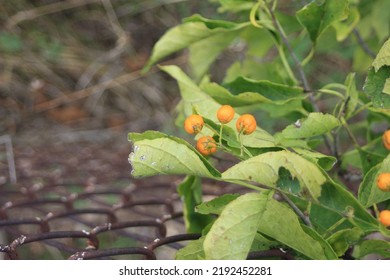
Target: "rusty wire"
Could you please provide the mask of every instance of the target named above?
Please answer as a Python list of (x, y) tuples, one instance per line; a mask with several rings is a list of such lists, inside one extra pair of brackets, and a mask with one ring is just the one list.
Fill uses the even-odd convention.
[[(143, 259), (169, 259), (174, 258), (174, 254), (189, 241), (198, 239), (200, 234), (185, 233), (185, 228), (182, 215), (180, 199), (177, 194), (174, 184), (136, 182), (124, 188), (113, 188), (109, 186), (90, 185), (81, 187), (77, 193), (74, 189), (74, 185), (60, 185), (52, 184), (20, 188), (0, 186), (0, 234), (3, 238), (0, 243), (0, 258), (12, 260), (19, 259), (42, 259), (42, 249), (50, 252), (44, 257), (54, 259), (57, 255), (50, 255), (51, 248), (58, 250), (64, 259), (115, 259), (120, 258)], [(251, 252), (247, 259), (277, 258), (290, 259), (290, 255), (277, 249), (261, 252)], [(37, 243), (41, 244), (37, 254), (36, 249), (26, 247)], [(113, 241), (119, 238), (125, 240), (118, 246), (114, 246)], [(104, 236), (108, 233), (114, 235), (108, 242)]]
[[(115, 189), (107, 187), (91, 186), (85, 187), (80, 193), (65, 191), (69, 186), (54, 186), (22, 188), (18, 191), (12, 190), (0, 189), (0, 231), (7, 232), (7, 236), (11, 241), (8, 245), (0, 245), (0, 252), (4, 253), (6, 259), (18, 259), (18, 251), (27, 244), (37, 242), (42, 242), (47, 245), (55, 247), (61, 251), (71, 253), (67, 258), (105, 258), (115, 255), (140, 255), (148, 259), (156, 259), (154, 251), (157, 247), (149, 244), (155, 244), (155, 240), (163, 240), (164, 245), (182, 240), (189, 240), (194, 239), (194, 235), (179, 234), (177, 238), (167, 237), (167, 222), (175, 219), (177, 224), (182, 224), (180, 211), (175, 209), (174, 204), (178, 199), (174, 191), (170, 190), (170, 186), (159, 186), (169, 190), (165, 197), (156, 197), (140, 198), (145, 195), (134, 184), (129, 187), (122, 189)], [(128, 237), (131, 241), (136, 240), (146, 242), (146, 246), (119, 248), (100, 248), (100, 241), (99, 236), (108, 231), (112, 231), (119, 235)], [(83, 239), (85, 246), (77, 248), (70, 245), (66, 242), (58, 242), (65, 238), (72, 239), (74, 244), (76, 239)], [(130, 228), (148, 228), (149, 235), (135, 232), (125, 232)], [(98, 198), (107, 196), (117, 196), (116, 202), (110, 204)], [(56, 228), (56, 220), (64, 225), (72, 230), (63, 230)], [(87, 228), (82, 230), (71, 229), (76, 222)], [(154, 206), (159, 206), (159, 216), (148, 209)], [(28, 230), (21, 230), (21, 227), (28, 226)], [(29, 216), (33, 212), (42, 214)]]

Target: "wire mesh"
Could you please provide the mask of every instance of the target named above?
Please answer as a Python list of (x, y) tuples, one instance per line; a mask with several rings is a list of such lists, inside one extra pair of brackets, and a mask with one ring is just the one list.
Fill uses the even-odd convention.
[[(55, 258), (60, 254), (63, 258), (76, 259), (106, 259), (122, 255), (130, 255), (136, 259), (173, 258), (172, 252), (183, 246), (177, 242), (191, 240), (200, 237), (196, 234), (185, 234), (179, 198), (176, 193), (174, 186), (162, 183), (150, 185), (144, 183), (132, 184), (125, 188), (115, 188), (108, 186), (89, 185), (85, 186), (65, 185), (33, 185), (29, 187), (7, 189), (3, 187), (0, 190), (0, 231), (1, 235), (0, 256), (6, 259)], [(173, 249), (169, 254), (166, 249), (161, 253), (157, 252), (161, 245)], [(40, 246), (33, 245), (40, 242)]]
[[(111, 149), (102, 148), (102, 144), (92, 146), (89, 142), (84, 145), (74, 144), (37, 147), (22, 146), (16, 149), (16, 166), (18, 170), (18, 184), (12, 184), (5, 175), (0, 175), (0, 259), (16, 260), (21, 259), (147, 259), (174, 259), (177, 252), (192, 240), (198, 239), (200, 234), (187, 233), (183, 217), (183, 205), (176, 189), (183, 177), (159, 176), (135, 180), (130, 178), (128, 161), (128, 147), (110, 144)], [(245, 193), (246, 189), (233, 184), (203, 180), (203, 189), (204, 199), (208, 200), (226, 193)], [(290, 254), (276, 248), (270, 250), (250, 253), (247, 259), (262, 259), (267, 258), (290, 259)], [(7, 166), (0, 164), (0, 174), (7, 174)]]
[[(124, 188), (115, 188), (108, 186), (93, 185), (55, 184), (45, 186), (37, 184), (31, 186), (18, 188), (14, 186), (10, 188), (0, 187), (0, 258), (12, 260), (21, 259), (69, 259), (73, 260), (88, 259), (173, 259), (177, 251), (190, 241), (198, 239), (201, 234), (186, 233), (183, 218), (180, 199), (176, 191), (175, 183), (155, 182), (146, 181), (136, 181)], [(285, 259), (291, 258), (288, 253), (276, 249), (263, 252), (251, 252), (247, 258), (264, 258), (275, 257)], [(208, 191), (209, 195), (216, 195), (219, 191)]]

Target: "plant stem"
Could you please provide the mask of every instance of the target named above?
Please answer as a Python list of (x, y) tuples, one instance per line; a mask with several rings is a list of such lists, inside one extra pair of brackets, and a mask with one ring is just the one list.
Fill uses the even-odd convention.
[(368, 46), (361, 36), (359, 32), (355, 27), (353, 30), (353, 32), (356, 37), (359, 44), (362, 48), (366, 54), (367, 54), (371, 57), (375, 59), (376, 55)]
[(356, 148), (360, 148), (360, 145), (359, 145), (357, 140), (350, 129), (350, 128), (346, 121), (344, 117), (341, 117), (341, 120), (342, 124), (345, 128), (348, 134)]
[(309, 92), (310, 94), (311, 90), (308, 81), (302, 67), (301, 63), (297, 57), (289, 42), (285, 33), (282, 27), (276, 17), (274, 12), (271, 10), (269, 10), (272, 20), (281, 37), (283, 42), (287, 48), (297, 68), (298, 73), (301, 79), (305, 92)]
[(278, 191), (278, 195), (279, 193), (282, 197), (284, 201), (285, 200), (293, 210), (302, 220), (308, 227), (313, 228), (312, 224), (309, 217), (302, 212), (297, 206), (286, 194), (281, 191)]
[(278, 53), (279, 51), (280, 58), (284, 67), (291, 80), (295, 83), (297, 83), (297, 80), (288, 62), (286, 57), (282, 46), (277, 45)]
[[(266, 7), (268, 11), (271, 16), (273, 22), (281, 37), (283, 42), (287, 48), (295, 64), (301, 80), (303, 86), (304, 92), (308, 93), (307, 94), (314, 111), (316, 112), (320, 112), (320, 110), (316, 102), (314, 97), (314, 93), (311, 88), (310, 86), (302, 65), (295, 53), (289, 42), (287, 37), (282, 27), (276, 17), (274, 12), (271, 10), (266, 6)], [(328, 138), (327, 139), (326, 135), (323, 136), (325, 144), (329, 150), (333, 153), (333, 149), (331, 144)]]
[(323, 88), (324, 89), (319, 89), (318, 92), (321, 93), (332, 95), (336, 96), (343, 100), (344, 99), (346, 98), (339, 92), (334, 90), (325, 89)]
[(260, 187), (244, 182), (240, 180), (225, 180), (225, 181), (238, 184), (239, 185), (247, 187), (254, 190), (261, 191), (265, 189), (271, 190), (275, 190), (292, 209), (302, 220), (308, 227), (313, 228), (312, 224), (309, 217), (302, 212), (298, 207), (286, 194), (279, 190), (273, 187), (263, 186), (265, 187)]
[(232, 183), (246, 187), (257, 191), (264, 191), (264, 189), (269, 189), (271, 188), (265, 187), (264, 188), (257, 186), (253, 185), (249, 183), (244, 182), (244, 181), (232, 179), (233, 180), (223, 180), (223, 181)]
[(324, 237), (325, 238), (326, 238), (330, 235), (331, 235), (334, 230), (343, 223), (347, 220), (346, 217), (342, 217), (341, 219), (334, 224), (325, 232)]
[(222, 140), (223, 128), (223, 124), (222, 122), (220, 126), (219, 143), (222, 148)]

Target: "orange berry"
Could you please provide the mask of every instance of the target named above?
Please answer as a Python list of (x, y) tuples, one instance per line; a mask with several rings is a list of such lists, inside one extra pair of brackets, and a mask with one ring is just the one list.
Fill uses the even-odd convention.
[(385, 227), (389, 227), (390, 225), (390, 210), (384, 210), (379, 213), (379, 220)]
[(256, 125), (256, 120), (253, 115), (249, 114), (245, 114), (241, 116), (240, 116), (236, 123), (236, 128), (238, 132), (242, 132), (245, 136), (246, 135), (253, 133), (256, 129), (257, 123)]
[(217, 117), (219, 121), (223, 124), (227, 124), (228, 123), (233, 119), (235, 112), (233, 108), (229, 105), (222, 105), (217, 112)]
[(390, 130), (388, 130), (385, 132), (384, 133), (382, 137), (383, 144), (386, 149), (389, 150), (390, 150)]
[(188, 117), (187, 118), (184, 123), (184, 128), (187, 133), (191, 134), (195, 134), (199, 133), (202, 129), (204, 124), (204, 120), (203, 120), (202, 116), (193, 114)]
[(382, 173), (378, 176), (377, 181), (377, 187), (381, 190), (387, 192), (389, 192), (390, 190), (390, 173)]
[(199, 138), (196, 145), (197, 150), (203, 155), (209, 155), (215, 153), (217, 150), (217, 145), (214, 139), (210, 136), (203, 136)]

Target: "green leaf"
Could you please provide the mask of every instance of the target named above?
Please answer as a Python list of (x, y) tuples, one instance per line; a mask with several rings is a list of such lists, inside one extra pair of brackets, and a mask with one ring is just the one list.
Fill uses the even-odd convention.
[(383, 91), (383, 93), (390, 95), (390, 78), (386, 79)]
[(205, 226), (211, 222), (212, 218), (209, 216), (203, 215), (195, 211), (196, 206), (202, 203), (202, 186), (200, 177), (191, 176), (187, 176), (178, 186), (178, 193), (181, 197), (183, 202), (183, 215), (186, 227), (186, 232), (191, 233), (201, 233)]
[(374, 108), (386, 109), (390, 109), (390, 95), (383, 92), (385, 87), (386, 80), (390, 77), (390, 66), (382, 66), (376, 73), (373, 67), (368, 72), (368, 73), (363, 89), (366, 94), (371, 98)]
[(365, 145), (357, 149), (353, 149), (344, 153), (341, 159), (341, 168), (344, 169), (351, 167), (363, 170), (365, 175), (370, 169), (384, 160), (387, 156), (387, 152), (382, 142), (382, 135), (376, 136), (369, 142)]
[(337, 256), (333, 249), (327, 241), (315, 230), (310, 227), (306, 226), (308, 225), (301, 224), (301, 226), (305, 233), (316, 241), (317, 241), (320, 246), (321, 246), (323, 250), (324, 256), (327, 259), (337, 259)]
[(378, 0), (373, 3), (373, 8), (372, 10), (371, 17), (368, 17), (371, 25), (375, 32), (377, 36), (379, 42), (381, 42), (387, 38), (389, 37), (390, 27), (389, 23), (390, 21), (390, 13), (388, 12), (390, 9), (390, 2), (387, 0)]
[(196, 208), (197, 212), (203, 214), (213, 214), (220, 215), (225, 206), (240, 196), (239, 194), (226, 194), (216, 198), (198, 205)]
[(220, 85), (216, 83), (207, 83), (202, 85), (201, 89), (205, 92), (220, 104), (228, 104), (235, 107), (245, 106), (270, 101), (262, 95), (256, 93), (250, 92), (241, 94), (236, 96), (231, 93), (227, 89)]
[(361, 148), (359, 148), (358, 151), (360, 158), (361, 163), (363, 171), (363, 174), (367, 174), (372, 168), (383, 161), (386, 155), (374, 153), (369, 151), (367, 151)]
[(281, 136), (288, 139), (293, 139), (306, 138), (324, 134), (331, 131), (334, 128), (340, 125), (340, 123), (338, 119), (332, 115), (328, 114), (319, 113), (315, 112), (316, 113), (310, 113), (307, 118), (298, 120), (297, 122), (293, 124), (288, 126), (281, 132)]
[(372, 64), (376, 72), (378, 72), (379, 69), (384, 66), (390, 66), (390, 39), (388, 39), (381, 48), (374, 61)]
[(337, 160), (335, 157), (325, 155), (316, 151), (311, 150), (298, 147), (293, 147), (293, 150), (300, 155), (310, 161), (317, 164), (323, 168), (325, 170), (331, 170), (334, 165), (336, 164)]
[(390, 172), (390, 156), (389, 154), (382, 163), (375, 166), (366, 174), (359, 188), (358, 194), (358, 198), (361, 203), (367, 207), (369, 207), (374, 204), (382, 202), (386, 200), (390, 199), (390, 192), (384, 192), (379, 189), (376, 184), (377, 178), (380, 173), (386, 172)]
[(327, 237), (327, 241), (332, 247), (338, 256), (340, 257), (345, 254), (349, 247), (354, 245), (355, 244), (360, 240), (364, 233), (363, 232), (360, 228), (355, 227), (355, 228), (344, 229), (339, 231), (338, 231), (328, 238)]
[[(245, 41), (247, 50), (246, 51), (246, 58), (262, 57), (266, 56), (269, 51), (274, 45), (274, 41), (272, 36), (266, 28), (260, 29), (252, 25), (247, 28), (240, 34), (240, 38)], [(245, 73), (241, 73), (241, 76), (247, 76), (243, 74)], [(242, 63), (242, 60), (237, 62)], [(290, 25), (292, 25), (290, 21)]]
[(280, 167), (278, 171), (278, 174), (279, 178), (276, 183), (277, 187), (278, 188), (286, 192), (288, 192), (294, 194), (298, 194), (301, 190), (299, 182), (297, 179), (292, 177), (290, 172), (285, 168), (284, 167)]
[[(337, 230), (353, 227), (345, 218), (343, 214), (343, 210), (333, 209), (331, 204), (329, 208), (326, 204), (313, 204), (309, 205), (307, 201), (297, 200), (300, 198), (293, 197), (291, 196), (292, 199), (297, 205), (304, 204), (299, 208), (304, 209), (308, 209), (309, 215), (310, 220), (317, 232), (323, 236), (327, 236), (329, 233), (329, 229)], [(324, 197), (328, 193), (324, 192)], [(338, 202), (337, 200), (337, 204), (341, 204)], [(325, 184), (324, 186), (329, 186)], [(334, 193), (338, 194), (336, 191)], [(339, 208), (343, 208), (342, 206)]]
[(180, 138), (175, 137), (154, 131), (148, 131), (141, 134), (137, 133), (129, 133), (128, 137), (133, 145), (133, 150), (129, 156), (129, 161), (132, 166), (132, 176), (137, 177), (153, 176), (160, 174), (170, 174), (191, 175), (210, 178), (219, 177), (220, 173), (194, 148), (189, 144)]
[(151, 66), (167, 56), (183, 49), (191, 45), (204, 39), (212, 37), (219, 34), (234, 31), (236, 31), (249, 25), (248, 23), (240, 24), (236, 24), (232, 22), (217, 20), (209, 20), (197, 15), (192, 16), (192, 17), (185, 19), (183, 23), (168, 30), (159, 40), (154, 47), (151, 55), (143, 70), (144, 72), (150, 69)]
[(390, 242), (385, 240), (364, 240), (357, 246), (355, 248), (353, 252), (353, 256), (357, 259), (361, 259), (366, 256), (370, 254), (378, 254), (384, 257), (385, 258), (390, 258)]
[(257, 231), (259, 225), (261, 221), (261, 217), (266, 205), (264, 202), (267, 198), (266, 196), (255, 193), (250, 193), (241, 196), (229, 203), (224, 209), (219, 217), (215, 222), (206, 236), (204, 243), (204, 248), (206, 259), (217, 260), (236, 259), (241, 260), (246, 258), (249, 252)]
[(337, 41), (344, 41), (357, 25), (358, 24), (360, 20), (360, 16), (359, 11), (357, 7), (352, 7), (350, 10), (349, 14), (347, 19), (343, 21), (338, 21), (333, 23), (333, 26), (336, 31), (336, 37)]
[[(258, 230), (262, 233), (299, 252), (312, 259), (336, 259), (337, 257), (325, 240), (324, 240), (316, 233), (300, 223), (299, 219), (292, 209), (283, 203), (277, 201), (268, 195), (267, 199), (261, 203), (265, 204), (265, 210), (262, 211), (261, 222)], [(262, 196), (266, 196), (264, 193)]]
[(308, 112), (304, 109), (303, 105), (302, 100), (298, 99), (293, 99), (283, 104), (269, 103), (267, 103), (259, 104), (259, 108), (260, 108), (268, 113), (270, 117), (275, 119), (286, 116), (291, 115), (306, 116)]
[(275, 240), (271, 240), (271, 239), (266, 237), (258, 232), (257, 232), (254, 239), (253, 243), (250, 250), (251, 252), (256, 251), (263, 251), (268, 250), (272, 248), (278, 248), (283, 247), (283, 244)]
[(325, 0), (321, 5), (314, 1), (300, 9), (296, 15), (299, 21), (307, 30), (309, 34), (311, 40), (315, 43), (319, 36), (330, 26), (334, 23), (343, 20), (347, 18), (349, 11), (348, 6), (348, 0)]
[[(254, 157), (239, 163), (222, 173), (222, 179), (230, 182), (248, 181), (255, 182), (270, 187), (275, 188), (279, 179), (279, 168), (283, 167), (289, 171), (292, 177), (298, 179), (301, 190), (297, 197), (303, 205), (303, 208), (309, 207), (308, 200), (312, 203), (311, 217), (314, 218), (313, 222), (326, 229), (336, 223), (349, 212), (353, 211), (352, 221), (365, 231), (378, 230), (378, 223), (374, 217), (368, 213), (363, 205), (344, 187), (334, 182), (314, 163), (296, 154), (289, 151), (278, 151), (276, 152), (268, 152)], [(327, 214), (327, 218), (323, 217)]]
[(205, 258), (205, 254), (203, 248), (203, 243), (205, 238), (203, 235), (201, 238), (189, 242), (188, 245), (183, 248), (178, 250), (175, 257), (176, 260), (204, 260)]
[[(344, 217), (348, 218), (349, 223), (351, 223), (366, 232), (378, 231), (378, 222), (355, 197), (352, 193), (343, 186), (338, 184), (334, 182), (328, 177), (328, 182), (322, 185), (321, 195), (318, 200), (321, 206), (325, 207), (329, 210), (339, 214), (340, 215), (338, 219)], [(324, 221), (318, 221), (321, 223), (326, 222), (320, 210), (319, 215), (317, 215), (318, 220), (324, 219)], [(329, 220), (333, 224), (338, 220)]]
[(303, 89), (299, 87), (288, 86), (283, 84), (274, 83), (267, 80), (255, 80), (243, 77), (237, 77), (234, 81), (224, 84), (224, 86), (230, 93), (231, 98), (237, 102), (241, 102), (241, 105), (246, 105), (256, 103), (269, 102), (273, 102), (277, 103), (282, 104), (292, 99), (300, 98), (304, 98), (303, 93)]
[(348, 102), (346, 107), (345, 118), (348, 119), (354, 112), (359, 101), (359, 93), (356, 87), (355, 78), (355, 73), (350, 73), (347, 77), (345, 82), (346, 88), (346, 97), (348, 98)]
[(206, 74), (212, 64), (218, 57), (221, 52), (231, 44), (234, 39), (238, 36), (241, 30), (234, 30), (230, 32), (225, 32), (217, 33), (216, 35), (208, 37), (193, 44), (189, 48), (189, 62), (194, 79), (198, 81)]
[[(220, 108), (221, 104), (217, 102), (209, 96), (196, 85), (181, 69), (176, 66), (165, 66), (160, 68), (177, 80), (179, 86), (182, 99), (182, 104), (185, 116), (192, 114), (194, 108), (199, 114), (215, 123), (219, 122), (216, 116), (216, 111)], [(258, 126), (255, 132), (250, 135), (244, 136), (242, 142), (244, 146), (256, 148), (275, 147), (274, 140), (270, 134)], [(236, 130), (235, 124), (240, 115), (235, 113), (234, 119), (229, 123), (224, 126), (230, 127), (232, 132), (234, 132), (236, 140), (238, 137), (238, 133)]]
[(337, 257), (325, 240), (320, 240), (319, 235), (314, 238), (303, 229), (298, 218), (292, 210), (282, 203), (278, 202), (272, 198), (272, 193), (265, 192), (263, 193), (250, 193), (243, 195), (229, 203), (222, 212), (220, 216), (213, 225), (204, 242), (204, 249), (207, 259), (245, 259), (255, 239), (257, 230), (266, 235), (300, 252), (310, 258), (315, 259), (335, 259)]
[(258, 80), (268, 80), (272, 82), (283, 84), (291, 85), (295, 84), (295, 81), (292, 81), (291, 78), (284, 67), (281, 61), (277, 57), (273, 60), (269, 61), (262, 61), (262, 63), (257, 62), (256, 60), (258, 56), (256, 55), (248, 55), (242, 60), (240, 60), (233, 63), (230, 66), (226, 71), (223, 81), (225, 82), (229, 82), (233, 81), (239, 77), (243, 76), (251, 79)]
[(326, 178), (315, 164), (292, 152), (283, 150), (284, 151), (268, 152), (251, 158), (235, 165), (222, 173), (222, 179), (227, 180), (240, 180), (256, 182), (269, 187), (276, 187), (279, 179), (279, 169), (282, 167), (288, 170), (293, 178), (296, 178), (299, 182), (301, 190), (301, 194), (315, 200), (321, 195), (321, 185), (326, 182)]

